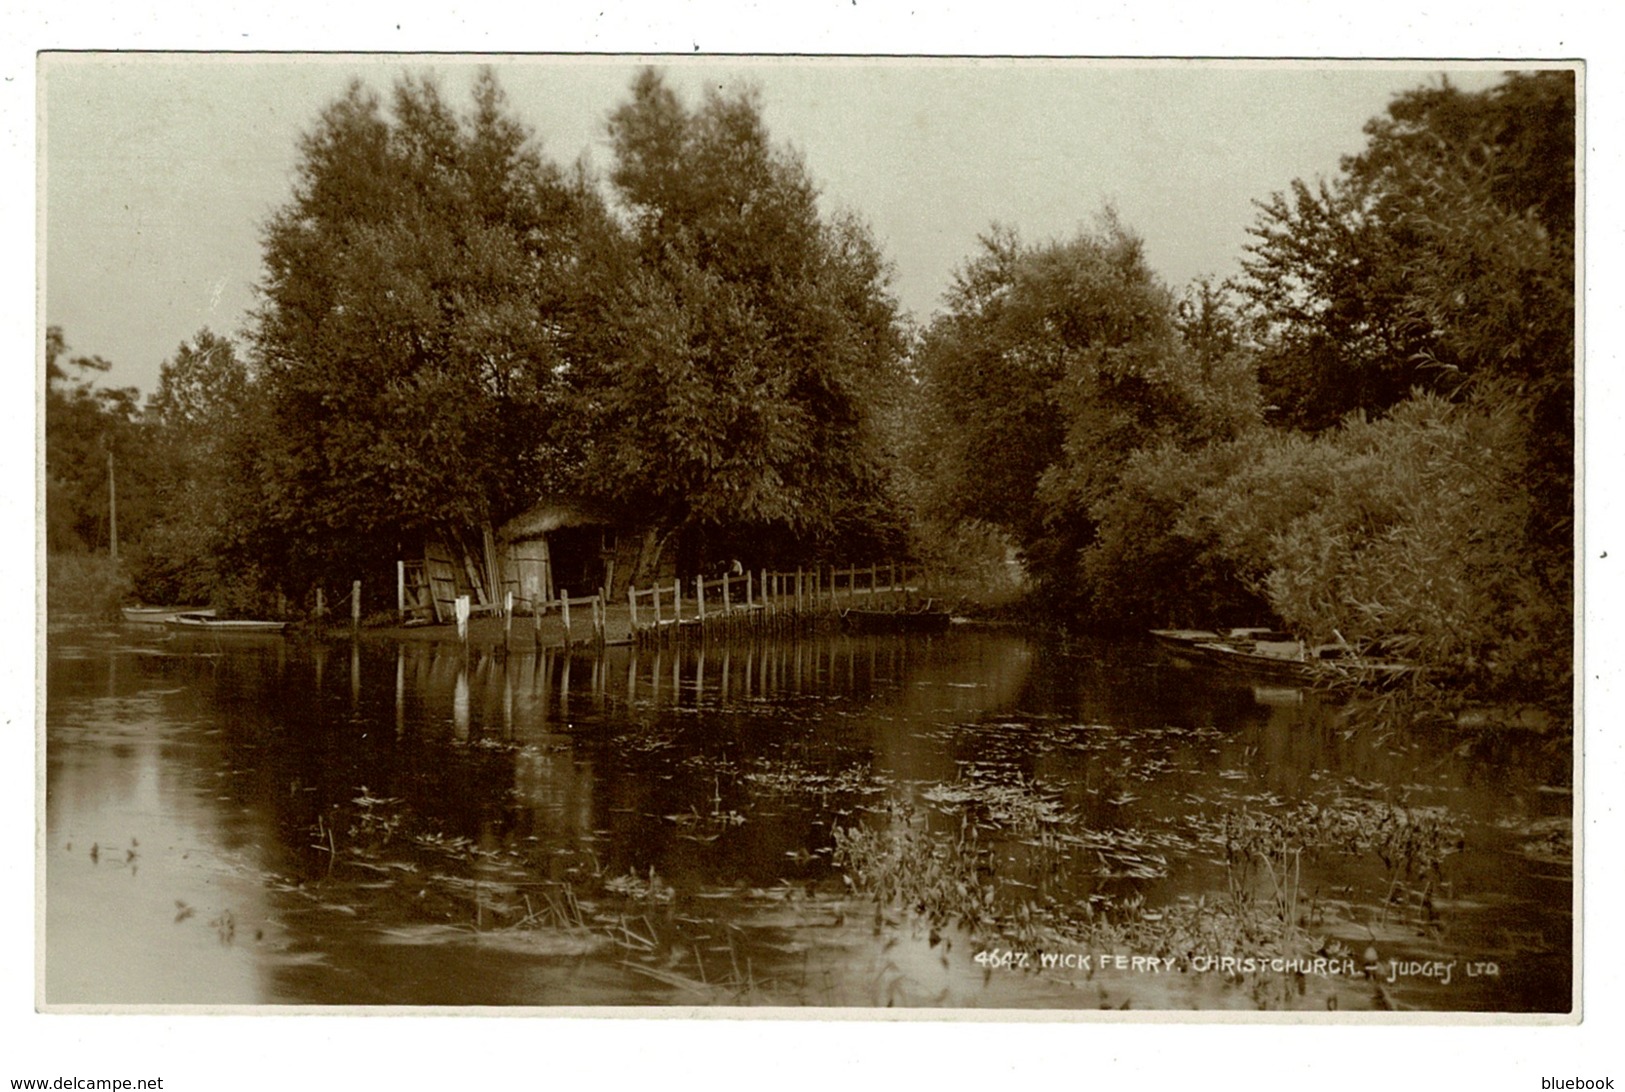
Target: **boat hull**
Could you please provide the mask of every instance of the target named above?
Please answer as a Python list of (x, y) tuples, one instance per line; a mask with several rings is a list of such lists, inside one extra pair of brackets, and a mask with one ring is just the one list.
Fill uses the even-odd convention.
[(165, 625), (170, 629), (189, 632), (205, 632), (215, 634), (271, 635), (282, 633), (288, 623), (277, 621), (242, 619), (217, 619), (212, 614), (190, 613), (179, 613), (165, 620)]
[(945, 612), (935, 611), (884, 611), (849, 609), (840, 613), (840, 622), (843, 628), (850, 632), (861, 633), (896, 633), (900, 632), (919, 633), (942, 632), (951, 624), (951, 616)]

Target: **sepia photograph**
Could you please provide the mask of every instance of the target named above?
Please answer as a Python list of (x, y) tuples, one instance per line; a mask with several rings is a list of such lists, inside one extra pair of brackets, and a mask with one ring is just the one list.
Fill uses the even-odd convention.
[(50, 1010), (271, 1006), (1189, 1011), (1357, 1020), (1370, 1014), (1477, 1013), (1551, 1022), (1577, 1019), (1574, 654), (1577, 64), (204, 54), (55, 52), (39, 59), (44, 608), (41, 1005)]
[(34, 609), (3, 670), (13, 744), (11, 1009), (14, 1089), (446, 1088), (472, 1082), (1083, 1084), (1159, 1087), (1280, 1080), (1322, 1087), (1609, 1088), (1617, 944), (1607, 927), (1612, 845), (1608, 614), (1609, 325), (1610, 64), (1566, 16), (1513, 35), (1506, 19), (1235, 20), (1173, 9), (1058, 17), (840, 2), (765, 22), (761, 13), (623, 8), (483, 20), (471, 11), (271, 13), (229, 6), (182, 21), (20, 12), (0, 91), (14, 175), (12, 346), (34, 426), (0, 431), (34, 467), (0, 497)]

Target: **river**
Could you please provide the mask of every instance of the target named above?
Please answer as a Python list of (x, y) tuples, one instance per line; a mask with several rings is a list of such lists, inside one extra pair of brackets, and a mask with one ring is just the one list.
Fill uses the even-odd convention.
[(53, 623), (46, 641), (44, 999), (48, 1006), (684, 1006), (1568, 1012), (1573, 991), (1572, 743), (1515, 731), (1441, 733), (1373, 727), (1332, 698), (1292, 688), (1254, 686), (1162, 662), (1150, 645), (1060, 644), (1013, 632), (956, 627), (944, 636), (830, 636), (652, 652), (625, 647), (498, 656), (431, 641), (332, 643), (184, 635), (146, 627)]

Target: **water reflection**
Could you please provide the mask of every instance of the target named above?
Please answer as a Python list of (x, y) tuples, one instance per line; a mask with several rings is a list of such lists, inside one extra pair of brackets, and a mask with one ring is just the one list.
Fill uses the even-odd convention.
[(1000, 896), (1027, 891), (1034, 907), (1171, 906), (1224, 893), (1228, 879), (1213, 832), (1225, 814), (1347, 802), (1441, 810), (1464, 831), (1467, 848), (1449, 860), (1449, 888), (1427, 889), (1427, 918), (1382, 898), (1383, 870), (1367, 857), (1315, 861), (1305, 920), (1347, 944), (1379, 946), (1383, 955), (1492, 960), (1505, 972), (1446, 988), (1435, 981), (1326, 983), (1278, 1003), (1566, 1010), (1569, 996), (1572, 882), (1564, 847), (1568, 746), (1532, 737), (1434, 739), (1360, 730), (1314, 693), (1243, 686), (1158, 664), (1144, 648), (1052, 647), (1010, 633), (848, 637), (652, 650), (476, 652), (437, 642), (312, 645), (67, 630), (51, 633), (47, 683), (47, 998), (50, 1003), (741, 1004), (1049, 1006), (1253, 1006), (1257, 994), (1213, 974), (1158, 981), (1063, 973), (990, 975), (972, 959), (979, 945), (852, 894), (835, 860), (838, 829), (949, 841), (971, 832)]

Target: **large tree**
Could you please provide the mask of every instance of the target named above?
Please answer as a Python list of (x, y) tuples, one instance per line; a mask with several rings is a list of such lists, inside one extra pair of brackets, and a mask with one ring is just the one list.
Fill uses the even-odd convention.
[(259, 486), (252, 455), (260, 448), (260, 420), (249, 370), (231, 341), (206, 328), (178, 346), (175, 354), (162, 365), (158, 386), (144, 408), (143, 421), (157, 511), (153, 526), (132, 552), (134, 592), (145, 601), (177, 603), (213, 601), (224, 607), (249, 607), (257, 591), (252, 578), (254, 522), (251, 515)]
[(983, 252), (959, 273), (943, 312), (927, 331), (917, 358), (936, 427), (932, 452), (935, 512), (941, 517), (984, 521), (1009, 533), (1055, 604), (1080, 608), (1078, 567), (1096, 535), (1095, 507), (1112, 494), (1131, 453), (1166, 441), (1189, 446), (1228, 436), (1254, 419), (1257, 405), (1245, 362), (1233, 350), (1211, 289), (1180, 314), (1173, 296), (1147, 266), (1141, 240), (1108, 213), (1099, 229), (1062, 242), (1027, 247), (1010, 231), (996, 231), (983, 239)]
[(1366, 150), (1345, 159), (1338, 177), (1312, 186), (1300, 180), (1260, 205), (1238, 287), (1246, 298), (1261, 348), (1261, 378), (1278, 423), (1315, 430), (1330, 426), (1352, 411), (1382, 412), (1407, 398), (1414, 387), (1456, 393), (1467, 376), (1483, 372), (1562, 379), (1572, 337), (1575, 91), (1573, 72), (1511, 73), (1502, 85), (1470, 94), (1447, 83), (1397, 95), (1385, 115), (1368, 122)]
[(258, 384), (270, 418), (259, 457), (265, 485), (256, 503), (264, 562), (296, 589), (325, 572), (358, 573), (439, 527), (476, 528), (508, 517), (558, 481), (559, 465), (547, 456), (552, 420), (566, 396), (567, 280), (574, 268), (580, 222), (594, 213), (591, 191), (543, 159), (530, 132), (513, 117), (491, 72), (476, 79), (470, 111), (455, 112), (431, 78), (407, 78), (396, 84), (389, 108), (358, 82), (328, 108), (303, 140), (294, 196), (265, 227), (263, 300), (253, 333)]
[(595, 425), (582, 480), (652, 533), (649, 561), (674, 534), (704, 550), (787, 559), (876, 548), (895, 524), (873, 420), (874, 405), (897, 380), (901, 339), (886, 266), (866, 229), (852, 217), (821, 213), (817, 190), (800, 157), (772, 143), (754, 90), (710, 91), (696, 108), (686, 105), (652, 69), (635, 78), (629, 99), (609, 119), (615, 162), (609, 177), (626, 223), (625, 233), (600, 236), (596, 258), (584, 268), (596, 317), (583, 325), (583, 371), (576, 376)]

